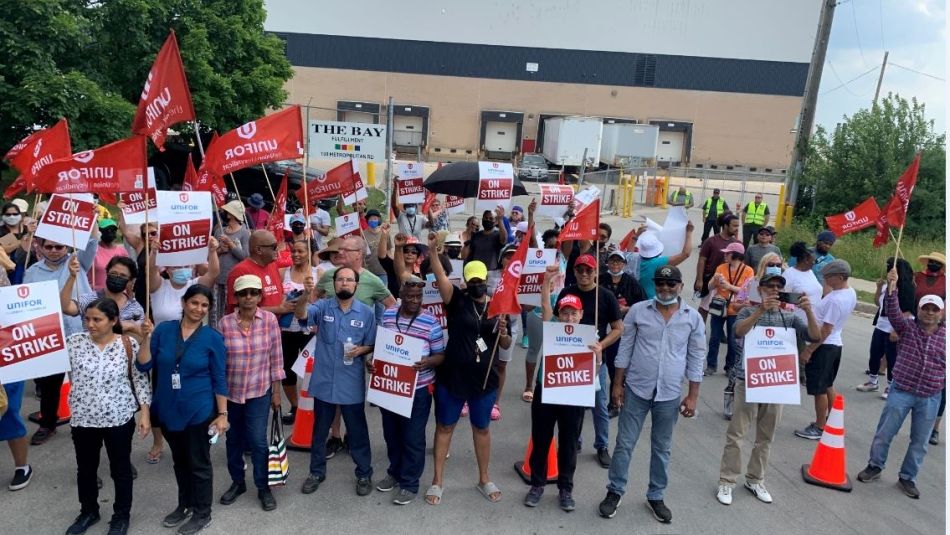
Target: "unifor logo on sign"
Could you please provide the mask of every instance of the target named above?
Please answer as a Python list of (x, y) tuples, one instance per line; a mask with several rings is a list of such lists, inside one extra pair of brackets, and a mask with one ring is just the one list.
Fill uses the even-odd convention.
[(239, 127), (237, 131), (238, 136), (244, 139), (250, 139), (254, 137), (256, 133), (256, 121), (252, 121)]
[(179, 194), (179, 198), (182, 203), (187, 203), (189, 198), (189, 197), (188, 193), (183, 192)]
[(568, 335), (572, 335), (574, 331), (574, 329), (573, 325), (565, 325), (564, 328), (565, 333)]
[(765, 329), (765, 334), (767, 338), (773, 338), (775, 334), (775, 333), (774, 329), (770, 328), (766, 328), (768, 329)]
[(395, 335), (394, 339), (396, 344), (398, 345), (402, 345), (404, 341), (404, 337), (401, 335)]
[(535, 254), (538, 259), (539, 257), (539, 259), (543, 257), (544, 251), (543, 249), (537, 249)]
[(22, 299), (23, 299), (27, 298), (30, 294), (30, 289), (29, 287), (24, 285), (25, 286), (19, 286), (17, 289), (17, 295)]

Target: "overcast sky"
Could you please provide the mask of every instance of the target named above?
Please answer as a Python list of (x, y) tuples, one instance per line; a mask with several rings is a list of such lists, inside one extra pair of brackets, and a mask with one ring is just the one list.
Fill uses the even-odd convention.
[[(884, 50), (890, 51), (881, 90), (881, 96), (893, 91), (905, 98), (915, 97), (926, 106), (926, 115), (934, 120), (938, 132), (946, 132), (946, 82), (906, 70), (912, 69), (946, 80), (947, 15), (945, 0), (839, 0), (834, 17), (831, 36), (821, 83), (815, 122), (831, 130), (844, 115), (851, 115), (859, 109), (869, 107), (873, 97)], [(875, 70), (853, 81), (849, 81), (874, 68)]]

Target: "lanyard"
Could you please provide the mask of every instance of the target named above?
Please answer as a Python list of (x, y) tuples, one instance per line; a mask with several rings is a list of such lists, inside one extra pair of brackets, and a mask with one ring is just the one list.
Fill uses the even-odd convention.
[[(410, 333), (413, 323), (419, 315), (418, 311), (410, 320), (409, 323), (405, 332), (404, 333), (400, 327), (400, 320), (403, 318), (398, 310), (397, 312), (396, 327), (398, 332), (402, 334), (406, 334)], [(401, 306), (400, 309), (401, 312)]]

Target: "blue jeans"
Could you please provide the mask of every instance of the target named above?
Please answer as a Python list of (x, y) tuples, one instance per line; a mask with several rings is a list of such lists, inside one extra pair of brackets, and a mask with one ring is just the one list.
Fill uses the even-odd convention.
[(939, 392), (929, 397), (921, 397), (892, 387), (884, 407), (871, 444), (869, 465), (884, 469), (890, 445), (894, 437), (900, 429), (908, 413), (911, 413), (910, 443), (899, 473), (901, 479), (915, 481), (928, 447), (928, 440), (934, 425), (941, 399), (941, 393)]
[(724, 370), (729, 370), (735, 364), (735, 347), (734, 327), (737, 316), (733, 315), (724, 317), (709, 315), (711, 332), (707, 357), (707, 367), (717, 370), (719, 349), (723, 327), (724, 325), (726, 329), (727, 343), (727, 352)]
[(389, 465), (386, 472), (396, 480), (400, 488), (414, 493), (418, 492), (420, 478), (424, 470), (426, 442), (426, 428), (431, 410), (432, 398), (427, 386), (416, 389), (412, 410), (411, 418), (407, 418), (393, 412), (380, 408), (384, 438), (386, 442)]
[(629, 386), (625, 385), (624, 403), (619, 416), (617, 440), (608, 474), (609, 482), (606, 489), (620, 495), (624, 494), (628, 478), (629, 465), (644, 422), (649, 411), (652, 415), (650, 473), (649, 487), (646, 496), (648, 500), (662, 500), (668, 481), (668, 469), (672, 440), (673, 427), (677, 420), (679, 412), (680, 398), (659, 402), (641, 398), (635, 395)]
[[(602, 364), (598, 373), (598, 379), (601, 384), (601, 389), (595, 392), (595, 406), (591, 409), (593, 416), (593, 422), (595, 434), (594, 448), (597, 450), (609, 447), (609, 425), (610, 419), (608, 409), (608, 397), (607, 368), (606, 364)], [(582, 444), (582, 440), (584, 419), (583, 413), (578, 423), (578, 445)]]
[(367, 423), (364, 408), (364, 403), (341, 405), (332, 404), (314, 398), (314, 423), (310, 456), (310, 474), (317, 476), (326, 476), (326, 443), (331, 425), (338, 406), (347, 431), (347, 444), (351, 457), (356, 465), (355, 474), (358, 479), (371, 478), (373, 471), (371, 461), (371, 449)]
[(245, 480), (244, 452), (250, 449), (254, 483), (257, 489), (268, 489), (268, 419), (271, 409), (271, 390), (269, 389), (263, 396), (246, 400), (243, 404), (227, 401), (229, 428), (226, 434), (226, 449), (228, 469), (233, 482), (242, 484)]

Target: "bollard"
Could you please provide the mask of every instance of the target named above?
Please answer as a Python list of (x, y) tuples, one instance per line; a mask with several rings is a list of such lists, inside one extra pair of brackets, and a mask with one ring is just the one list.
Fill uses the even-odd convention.
[(783, 218), (786, 204), (785, 203), (785, 184), (781, 184), (778, 199), (779, 200), (775, 223), (775, 228), (781, 228), (783, 223)]
[(375, 162), (367, 162), (367, 183), (368, 187), (375, 187), (376, 183), (375, 176)]
[(661, 190), (660, 204), (662, 208), (667, 209), (667, 202), (669, 183), (669, 178), (665, 179), (662, 179), (660, 190)]
[(794, 205), (787, 205), (785, 208), (785, 214), (783, 222), (785, 227), (791, 226), (793, 218), (794, 209)]

